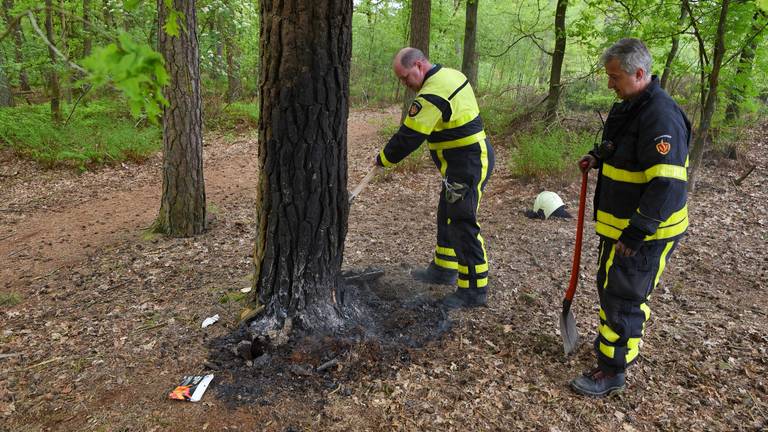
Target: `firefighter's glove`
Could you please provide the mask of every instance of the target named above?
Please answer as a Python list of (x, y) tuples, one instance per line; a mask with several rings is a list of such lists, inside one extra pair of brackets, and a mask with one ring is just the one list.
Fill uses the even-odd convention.
[(448, 203), (452, 204), (457, 202), (461, 200), (466, 196), (469, 191), (469, 186), (463, 183), (455, 182), (450, 182), (444, 177), (443, 181), (445, 188), (445, 198)]

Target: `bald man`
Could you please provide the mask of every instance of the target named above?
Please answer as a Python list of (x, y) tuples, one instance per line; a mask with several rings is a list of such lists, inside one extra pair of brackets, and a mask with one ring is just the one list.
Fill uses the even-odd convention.
[(418, 281), (434, 284), (457, 285), (456, 291), (442, 299), (442, 304), (449, 309), (478, 307), (487, 304), (488, 278), (489, 269), (486, 250), (477, 219), (480, 201), (485, 187), (494, 167), (494, 151), (486, 136), (475, 95), (465, 75), (458, 71), (430, 63), (427, 57), (418, 49), (407, 47), (399, 51), (393, 61), (393, 71), (403, 85), (417, 93), (400, 128), (376, 157), (376, 165), (390, 167), (398, 163), (415, 150), (426, 140), (428, 144), (431, 157), (443, 178), (437, 214), (437, 240), (433, 259), (426, 268), (412, 270), (411, 275)]

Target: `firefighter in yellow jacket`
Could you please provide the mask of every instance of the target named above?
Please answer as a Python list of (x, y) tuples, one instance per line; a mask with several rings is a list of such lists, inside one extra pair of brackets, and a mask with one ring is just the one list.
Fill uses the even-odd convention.
[(650, 312), (648, 300), (669, 261), (676, 246), (688, 227), (687, 198), (687, 178), (688, 146), (691, 134), (691, 125), (682, 110), (660, 86), (657, 77), (651, 75), (651, 56), (641, 40), (628, 38), (619, 41), (605, 51), (602, 58), (608, 78), (608, 85), (622, 101), (613, 106), (604, 126), (602, 144), (579, 161), (582, 170), (599, 169), (594, 207), (597, 233), (600, 237), (598, 270), (596, 279), (600, 303), (598, 332), (594, 345), (597, 358), (597, 367), (572, 381), (571, 386), (578, 393), (596, 397), (604, 396), (624, 388), (626, 368), (638, 358), (640, 344)]
[(488, 276), (488, 263), (486, 250), (477, 219), (477, 214), (483, 191), (494, 167), (494, 152), (486, 136), (473, 90), (466, 77), (461, 72), (431, 63), (419, 49), (404, 48), (398, 52), (393, 61), (393, 71), (403, 84), (417, 93), (400, 128), (378, 154), (375, 163), (386, 168), (395, 165), (415, 150), (426, 140), (428, 144), (431, 157), (442, 177), (442, 185), (437, 214), (437, 242), (433, 259), (426, 268), (412, 271), (412, 276), (419, 281), (438, 284), (457, 285), (456, 291), (442, 299), (443, 305), (449, 308), (477, 307), (487, 304)]

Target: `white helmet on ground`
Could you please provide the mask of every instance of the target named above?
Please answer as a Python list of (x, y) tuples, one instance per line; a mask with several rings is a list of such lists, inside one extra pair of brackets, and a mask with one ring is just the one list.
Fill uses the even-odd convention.
[(555, 211), (564, 206), (562, 199), (555, 193), (550, 191), (542, 191), (536, 198), (533, 207), (533, 211), (538, 213), (540, 209), (544, 214), (544, 218), (548, 219)]

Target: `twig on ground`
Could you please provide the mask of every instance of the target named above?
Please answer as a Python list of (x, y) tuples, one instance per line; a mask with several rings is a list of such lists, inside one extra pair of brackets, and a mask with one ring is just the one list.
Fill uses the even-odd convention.
[(338, 358), (335, 358), (329, 361), (328, 361), (317, 367), (317, 372), (321, 372), (325, 370), (335, 366), (339, 364)]
[(36, 368), (57, 361), (64, 359), (66, 357), (60, 356), (62, 357), (58, 357), (41, 362), (32, 365), (25, 368), (23, 368), (27, 370)]
[(0, 354), (0, 360), (2, 360), (8, 358), (16, 357), (21, 355), (21, 353), (2, 353), (4, 354)]
[(735, 185), (738, 186), (753, 172), (756, 167), (757, 166), (753, 164), (745, 173), (736, 180), (734, 182)]
[(8, 254), (8, 257), (12, 257), (28, 249), (29, 249), (30, 246), (28, 245), (21, 248)]
[(145, 331), (150, 330), (167, 325), (167, 322), (163, 322), (157, 324), (146, 326), (142, 326), (137, 328), (132, 332), (135, 333), (139, 333)]
[(50, 272), (44, 275), (38, 276), (32, 279), (32, 281), (35, 281), (52, 275), (57, 272), (65, 266), (59, 266)]
[(1, 238), (0, 237), (0, 241), (7, 239), (14, 236), (17, 233), (12, 233), (10, 234), (5, 236)]

